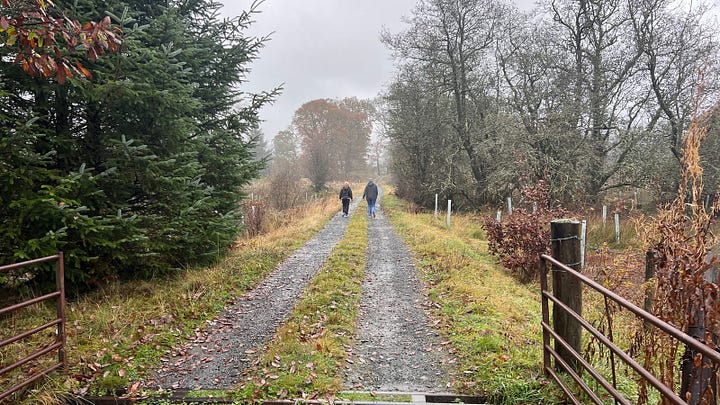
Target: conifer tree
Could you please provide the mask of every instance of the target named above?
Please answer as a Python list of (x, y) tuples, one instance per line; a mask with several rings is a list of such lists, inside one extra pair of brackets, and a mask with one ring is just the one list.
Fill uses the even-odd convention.
[[(212, 260), (226, 251), (241, 229), (239, 207), (243, 186), (256, 176), (264, 163), (253, 158), (253, 139), (247, 134), (258, 125), (257, 112), (275, 93), (252, 95), (241, 92), (244, 75), (264, 42), (244, 35), (253, 10), (229, 21), (218, 19), (220, 4), (211, 0), (163, 1), (130, 1), (123, 4), (93, 0), (78, 0), (67, 12), (79, 20), (96, 21), (109, 14), (123, 30), (123, 52), (83, 63), (93, 74), (93, 80), (74, 78), (62, 83), (23, 76), (18, 66), (0, 60), (2, 110), (0, 116), (4, 124), (0, 133), (0, 174), (15, 184), (1, 184), (0, 231), (8, 236), (0, 240), (0, 262), (6, 263), (65, 250), (68, 276), (77, 283), (93, 284), (109, 276), (145, 277)], [(0, 52), (11, 55), (12, 47), (3, 47)]]

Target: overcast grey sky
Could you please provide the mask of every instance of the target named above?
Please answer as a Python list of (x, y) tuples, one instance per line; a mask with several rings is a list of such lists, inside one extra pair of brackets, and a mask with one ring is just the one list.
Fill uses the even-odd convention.
[[(290, 125), (293, 113), (305, 102), (320, 98), (342, 98), (346, 97), (371, 98), (376, 96), (391, 79), (393, 71), (393, 65), (388, 52), (378, 38), (383, 27), (393, 33), (398, 33), (405, 29), (401, 16), (409, 16), (417, 0), (265, 0), (259, 7), (260, 13), (255, 15), (255, 22), (248, 33), (257, 37), (273, 33), (253, 65), (245, 90), (253, 92), (269, 90), (282, 84), (284, 89), (273, 105), (266, 106), (259, 113), (263, 121), (261, 128), (267, 140)], [(221, 0), (225, 5), (222, 13), (227, 16), (236, 16), (249, 7), (253, 0)], [(529, 9), (535, 0), (514, 0), (519, 7)]]

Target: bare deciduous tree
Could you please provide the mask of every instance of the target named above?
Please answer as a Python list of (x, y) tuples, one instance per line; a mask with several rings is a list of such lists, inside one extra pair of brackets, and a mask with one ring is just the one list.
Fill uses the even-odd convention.
[(338, 101), (323, 99), (314, 100), (304, 104), (296, 111), (293, 121), (293, 128), (301, 143), (301, 151), (300, 158), (304, 162), (306, 171), (316, 190), (321, 190), (327, 181), (333, 179), (345, 179), (357, 168), (364, 168), (372, 127), (370, 116), (373, 110), (372, 104), (367, 101), (351, 98)]
[[(393, 50), (394, 54), (410, 66), (414, 66), (428, 74), (431, 80), (430, 85), (437, 88), (438, 93), (447, 95), (452, 103), (452, 139), (465, 154), (474, 183), (473, 189), (486, 191), (490, 171), (487, 141), (492, 141), (496, 136), (491, 117), (496, 113), (495, 90), (497, 82), (493, 61), (494, 47), (502, 16), (506, 9), (502, 4), (491, 0), (452, 1), (448, 0), (422, 0), (418, 5), (409, 21), (411, 25), (407, 32), (394, 36), (386, 33), (383, 37), (384, 43)], [(481, 202), (488, 197), (482, 194), (476, 201)]]

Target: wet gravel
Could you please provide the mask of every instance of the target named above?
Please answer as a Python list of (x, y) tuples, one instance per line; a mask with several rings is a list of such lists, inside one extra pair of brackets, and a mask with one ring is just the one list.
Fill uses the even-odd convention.
[[(349, 348), (348, 367), (345, 371), (345, 390), (401, 392), (446, 392), (447, 358), (438, 336), (431, 326), (424, 308), (425, 298), (422, 285), (412, 264), (412, 257), (404, 243), (383, 215), (381, 204), (378, 200), (376, 219), (370, 219), (368, 226), (369, 244), (367, 254), (367, 263), (357, 327), (358, 331), (354, 346)], [(194, 341), (176, 349), (166, 357), (162, 367), (143, 384), (148, 388), (181, 390), (204, 389), (229, 389), (241, 381), (243, 373), (263, 350), (300, 298), (306, 286), (326, 260), (334, 247), (344, 234), (348, 221), (338, 212), (321, 232), (296, 251), (260, 284), (228, 307), (202, 331), (198, 331)], [(354, 211), (360, 199), (356, 199), (349, 208)], [(363, 202), (359, 215), (364, 215), (366, 206)]]
[(423, 306), (425, 299), (421, 282), (412, 263), (412, 257), (404, 243), (383, 215), (379, 203), (377, 219), (369, 219), (369, 243), (366, 270), (363, 286), (356, 344), (351, 350), (351, 361), (345, 375), (345, 388), (351, 390), (395, 392), (446, 392), (447, 388), (444, 378), (448, 375), (446, 367), (447, 355), (444, 351), (438, 335), (433, 331)]
[[(226, 308), (218, 318), (212, 321), (204, 331), (198, 333), (194, 341), (177, 349), (151, 377), (144, 385), (148, 387), (162, 389), (227, 389), (238, 383), (244, 371), (273, 336), (277, 329), (288, 316), (307, 285), (328, 257), (331, 251), (344, 234), (348, 221), (339, 211), (329, 222), (324, 229), (294, 253), (254, 289)], [(351, 212), (356, 208), (359, 198), (350, 205)]]

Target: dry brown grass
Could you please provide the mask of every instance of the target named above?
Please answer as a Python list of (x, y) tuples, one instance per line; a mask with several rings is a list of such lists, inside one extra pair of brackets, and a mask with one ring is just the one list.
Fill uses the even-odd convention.
[[(716, 241), (711, 230), (714, 215), (720, 207), (717, 202), (707, 212), (703, 204), (703, 170), (700, 164), (699, 148), (707, 130), (693, 121), (685, 137), (682, 162), (681, 180), (676, 199), (658, 212), (658, 217), (642, 229), (641, 235), (653, 254), (656, 272), (654, 292), (653, 314), (685, 332), (690, 325), (704, 326), (705, 332), (703, 339), (709, 347), (716, 347), (713, 337), (720, 333), (720, 291), (716, 282), (706, 281), (706, 274), (715, 264), (715, 260), (707, 260), (708, 251)], [(653, 328), (644, 338), (645, 367), (653, 370), (667, 386), (674, 387), (680, 382), (680, 373), (677, 366), (680, 353), (684, 345)], [(647, 385), (642, 381), (640, 403), (647, 403)], [(706, 390), (705, 395), (715, 395)], [(715, 373), (719, 365), (714, 365)]]
[[(229, 254), (217, 264), (206, 268), (190, 269), (174, 277), (143, 281), (113, 282), (68, 304), (67, 348), (70, 371), (68, 375), (55, 374), (13, 400), (20, 404), (57, 404), (63, 396), (87, 393), (101, 394), (136, 387), (133, 382), (141, 378), (160, 361), (160, 357), (173, 345), (194, 338), (196, 328), (200, 328), (231, 300), (251, 288), (293, 251), (318, 232), (339, 209), (336, 196), (329, 196), (313, 202), (267, 233), (252, 239), (241, 238)], [(20, 316), (0, 319), (0, 331), (25, 330), (41, 324), (40, 318), (50, 316), (54, 309), (49, 307), (38, 307)], [(0, 353), (3, 365), (20, 354), (14, 350)], [(0, 390), (7, 388), (10, 381), (0, 381)]]

